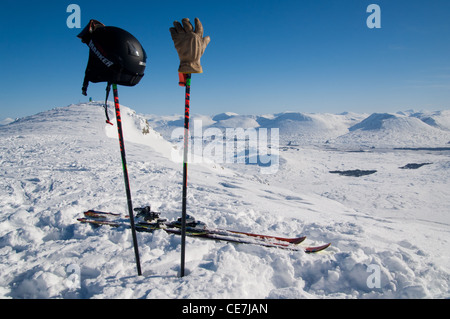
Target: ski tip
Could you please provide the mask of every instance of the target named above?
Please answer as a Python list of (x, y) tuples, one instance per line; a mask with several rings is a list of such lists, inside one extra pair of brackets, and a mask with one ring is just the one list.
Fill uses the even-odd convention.
[(296, 238), (293, 240), (288, 243), (292, 244), (297, 245), (301, 243), (306, 240), (307, 237), (305, 236)]
[(305, 248), (305, 252), (308, 253), (316, 253), (324, 250), (331, 246), (331, 243), (329, 243), (327, 244), (315, 247), (309, 247)]

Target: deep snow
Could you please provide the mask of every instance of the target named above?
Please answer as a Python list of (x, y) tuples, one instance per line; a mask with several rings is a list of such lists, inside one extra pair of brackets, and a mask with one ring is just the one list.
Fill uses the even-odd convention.
[[(0, 127), (0, 297), (5, 298), (449, 298), (450, 187), (449, 112), (407, 112), (384, 115), (354, 114), (306, 114), (290, 112), (261, 116), (226, 113), (215, 116), (194, 116), (192, 121), (201, 118), (203, 127), (280, 128), (280, 157), (278, 171), (273, 174), (262, 174), (258, 165), (211, 163), (194, 163), (189, 165), (188, 213), (212, 226), (284, 236), (308, 235), (307, 244), (333, 243), (327, 251), (312, 255), (249, 245), (237, 245), (187, 238), (187, 276), (179, 279), (180, 238), (158, 231), (152, 233), (137, 233), (144, 276), (137, 278), (130, 230), (104, 227), (95, 229), (75, 221), (86, 208), (127, 213), (116, 127), (105, 124), (103, 110), (98, 102), (58, 108), (21, 119)], [(176, 124), (180, 124), (180, 116), (163, 117), (138, 115), (127, 107), (122, 107), (128, 165), (134, 207), (150, 205), (170, 219), (180, 216), (182, 172), (180, 163), (172, 158), (178, 141), (169, 141)], [(378, 170), (375, 174), (359, 177), (340, 176), (329, 171), (353, 169)], [(416, 169), (399, 169), (409, 163), (433, 163)], [(429, 150), (396, 149), (403, 147), (441, 147), (441, 151)]]

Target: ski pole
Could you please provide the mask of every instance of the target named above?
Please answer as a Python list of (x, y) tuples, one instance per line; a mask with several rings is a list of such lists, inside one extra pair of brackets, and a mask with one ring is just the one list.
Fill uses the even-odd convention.
[(134, 220), (133, 210), (129, 180), (127, 167), (125, 150), (123, 134), (121, 118), (120, 111), (120, 107), (118, 93), (117, 84), (112, 84), (113, 88), (114, 99), (118, 132), (120, 148), (122, 160), (124, 177), (127, 199), (128, 208), (132, 234), (135, 256), (138, 275), (142, 275), (139, 255), (137, 239)]
[[(191, 74), (184, 74), (184, 83), (186, 88), (185, 97), (185, 107), (184, 130), (184, 145), (183, 168), (183, 180), (182, 203), (182, 209), (181, 248), (181, 256), (180, 277), (184, 277), (185, 273), (185, 256), (186, 234), (186, 217), (187, 195), (187, 171), (188, 157), (189, 135), (189, 124), (190, 102), (190, 96)], [(180, 85), (183, 85), (183, 82), (180, 81)], [(181, 80), (181, 73), (180, 78)]]

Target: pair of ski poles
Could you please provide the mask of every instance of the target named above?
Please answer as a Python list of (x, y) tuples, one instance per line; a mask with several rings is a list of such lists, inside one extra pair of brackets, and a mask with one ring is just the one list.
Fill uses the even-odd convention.
[[(186, 234), (186, 217), (187, 195), (187, 170), (188, 156), (189, 134), (190, 99), (191, 74), (185, 74), (179, 73), (180, 79), (179, 85), (186, 87), (185, 98), (184, 134), (183, 176), (182, 205), (181, 253), (180, 277), (184, 277), (185, 273), (185, 256)], [(128, 208), (134, 248), (136, 264), (138, 276), (142, 275), (137, 239), (133, 212), (133, 208), (128, 173), (123, 133), (117, 85), (112, 83), (114, 99), (119, 140), (122, 162), (125, 185), (126, 191)], [(109, 84), (107, 89), (109, 93)]]

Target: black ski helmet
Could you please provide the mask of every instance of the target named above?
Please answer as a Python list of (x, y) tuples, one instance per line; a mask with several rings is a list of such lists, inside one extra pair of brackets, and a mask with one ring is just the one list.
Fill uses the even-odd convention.
[(128, 32), (119, 28), (110, 26), (106, 26), (96, 20), (91, 20), (88, 24), (78, 36), (89, 48), (89, 58), (85, 73), (85, 77), (83, 85), (83, 94), (87, 96), (87, 89), (89, 82), (97, 83), (102, 82), (127, 86), (134, 86), (139, 83), (143, 76), (146, 65), (147, 56), (145, 51), (138, 40)]

